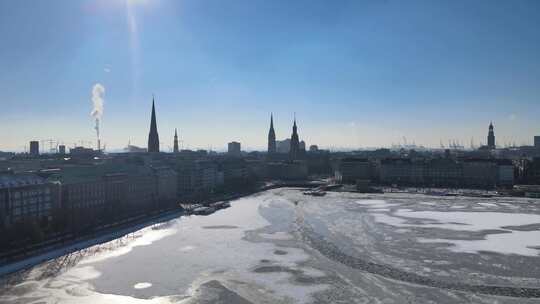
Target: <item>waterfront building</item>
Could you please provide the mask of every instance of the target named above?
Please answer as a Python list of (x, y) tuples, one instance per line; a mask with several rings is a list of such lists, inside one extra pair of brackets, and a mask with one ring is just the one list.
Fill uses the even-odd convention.
[(380, 173), (380, 181), (385, 184), (412, 185), (417, 186), (440, 187), (462, 187), (485, 188), (493, 188), (499, 186), (510, 186), (514, 184), (514, 166), (511, 160), (503, 159), (491, 159), (473, 158), (458, 160), (445, 158), (425, 159), (413, 160), (409, 158), (401, 159), (385, 159), (381, 160)]
[(443, 159), (434, 159), (428, 160), (425, 166), (424, 180), (426, 185), (430, 186), (443, 187), (457, 187), (462, 184), (463, 178), (463, 171), (462, 164), (452, 159), (441, 158)]
[(104, 182), (105, 188), (105, 206), (108, 213), (112, 213), (117, 218), (126, 213), (134, 213), (134, 210), (130, 210), (128, 201), (127, 200), (129, 187), (128, 186), (129, 181), (127, 172), (118, 169), (116, 170), (106, 170), (105, 172), (101, 172), (101, 178)]
[(223, 180), (224, 186), (228, 187), (232, 187), (241, 186), (245, 184), (248, 177), (248, 173), (245, 160), (240, 158), (225, 158), (217, 161), (218, 169), (219, 171), (223, 172)]
[(318, 150), (316, 151), (311, 151), (305, 155), (305, 159), (307, 164), (308, 172), (309, 174), (318, 175), (327, 175), (332, 173), (332, 170), (329, 151), (325, 150)]
[(498, 165), (497, 184), (498, 186), (509, 187), (513, 186), (515, 181), (515, 173), (516, 171), (513, 162), (507, 159), (500, 159), (496, 161)]
[(424, 163), (421, 161), (412, 161), (411, 159), (393, 158), (380, 160), (380, 181), (385, 184), (412, 185), (420, 185), (424, 183)]
[(158, 187), (156, 187), (156, 179), (150, 167), (137, 165), (138, 166), (126, 166), (125, 170), (128, 172), (128, 179), (127, 196), (126, 198), (132, 212), (136, 213), (149, 211), (156, 207), (156, 200), (158, 196)]
[(214, 161), (204, 159), (202, 160), (195, 160), (195, 176), (194, 185), (195, 191), (202, 192), (210, 193), (223, 184), (223, 176), (222, 172), (219, 172), (217, 165)]
[(524, 161), (524, 169), (523, 169), (526, 182), (530, 184), (540, 184), (540, 157), (535, 157), (531, 160)]
[(60, 207), (66, 216), (69, 225), (74, 229), (82, 229), (91, 225), (105, 214), (106, 202), (106, 187), (101, 170), (96, 166), (68, 166), (52, 172), (47, 172), (48, 180), (60, 182), (61, 188), (61, 194)]
[(216, 189), (223, 186), (224, 182), (224, 177), (223, 172), (219, 170), (218, 166), (216, 161), (205, 159), (183, 159), (176, 162), (175, 169), (177, 176), (177, 189), (178, 197), (183, 197), (190, 196), (195, 193), (212, 193)]
[(467, 186), (472, 187), (491, 188), (497, 184), (498, 171), (499, 169), (497, 163), (491, 159), (474, 158), (470, 159), (465, 159), (463, 162), (463, 184)]
[(156, 187), (157, 199), (158, 206), (162, 207), (166, 206), (170, 206), (174, 204), (176, 200), (177, 196), (177, 190), (178, 185), (177, 174), (172, 168), (165, 166), (157, 166), (152, 168), (154, 174)]
[(175, 202), (178, 184), (175, 172), (168, 167), (151, 167), (147, 165), (130, 163), (130, 159), (123, 163), (116, 162), (97, 165), (88, 165), (66, 166), (56, 170), (49, 170), (42, 175), (48, 175), (48, 180), (58, 182), (61, 189), (60, 207), (66, 213), (68, 221), (72, 229), (79, 230), (94, 226), (100, 223), (114, 221), (132, 215), (144, 213), (153, 210), (169, 206)]
[(266, 164), (263, 160), (259, 159), (248, 159), (250, 160), (246, 160), (246, 166), (248, 174), (249, 179), (252, 180), (261, 180), (265, 179), (267, 175), (266, 172)]
[(45, 179), (34, 174), (25, 173), (17, 174), (10, 171), (0, 173), (0, 227), (5, 228), (9, 227), (19, 222), (27, 222), (32, 221), (37, 223), (43, 227), (48, 225), (52, 218), (53, 213), (53, 209), (57, 207), (58, 191), (57, 184), (49, 182)]
[(177, 174), (177, 197), (183, 197), (193, 192), (194, 192), (196, 182), (195, 181), (195, 164), (194, 160), (190, 159), (181, 159), (176, 162), (175, 166), (175, 170)]
[(363, 158), (344, 158), (339, 161), (337, 168), (334, 173), (336, 181), (343, 183), (354, 183), (358, 180), (371, 180), (372, 176), (372, 166), (368, 160)]

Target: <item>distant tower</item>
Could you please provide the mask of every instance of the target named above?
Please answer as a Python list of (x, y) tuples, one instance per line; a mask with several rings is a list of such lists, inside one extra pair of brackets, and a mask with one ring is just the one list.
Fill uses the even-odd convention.
[(30, 141), (30, 154), (35, 156), (39, 155), (39, 142), (37, 141)]
[(234, 156), (240, 156), (241, 154), (241, 144), (238, 142), (233, 141), (233, 142), (228, 143), (228, 154)]
[(297, 130), (296, 120), (294, 117), (293, 129), (292, 136), (291, 134), (290, 150), (289, 155), (291, 160), (295, 160), (298, 158), (299, 154), (300, 145)]
[(488, 135), (487, 140), (488, 144), (487, 145), (489, 149), (494, 149), (496, 148), (495, 141), (494, 128), (492, 122), (490, 122)]
[(159, 152), (159, 136), (157, 131), (157, 127), (155, 111), (154, 99), (153, 97), (152, 106), (151, 121), (150, 125), (150, 129), (148, 139), (148, 152)]
[(173, 148), (174, 153), (178, 153), (179, 152), (178, 139), (177, 130), (175, 127), (174, 143), (174, 148)]
[(273, 116), (271, 113), (270, 130), (269, 128), (268, 139), (268, 154), (275, 154), (276, 152), (276, 138), (274, 129), (273, 124)]

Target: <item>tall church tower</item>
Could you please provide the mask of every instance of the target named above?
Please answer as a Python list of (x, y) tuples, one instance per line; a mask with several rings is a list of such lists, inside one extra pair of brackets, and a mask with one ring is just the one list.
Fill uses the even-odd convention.
[(175, 128), (174, 142), (174, 146), (173, 151), (174, 153), (178, 153), (179, 151), (178, 140), (177, 129)]
[(269, 128), (268, 139), (268, 151), (267, 151), (269, 155), (271, 154), (275, 154), (276, 152), (276, 138), (274, 129), (273, 124), (273, 114), (271, 114), (270, 129)]
[(490, 122), (488, 135), (487, 140), (488, 144), (487, 145), (489, 149), (494, 149), (496, 148), (495, 141), (494, 128), (492, 122)]
[(297, 131), (296, 118), (294, 118), (293, 129), (292, 136), (291, 134), (290, 150), (289, 155), (291, 160), (295, 160), (298, 159), (299, 153), (299, 137)]
[(152, 106), (151, 121), (150, 125), (150, 129), (148, 139), (148, 147), (147, 151), (150, 152), (159, 152), (159, 136), (157, 130), (156, 116), (155, 111), (154, 99), (153, 97)]

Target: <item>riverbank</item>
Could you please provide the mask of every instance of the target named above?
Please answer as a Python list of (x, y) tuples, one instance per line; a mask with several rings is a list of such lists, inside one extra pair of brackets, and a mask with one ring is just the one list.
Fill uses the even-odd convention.
[(143, 221), (139, 223), (129, 223), (125, 225), (112, 228), (109, 231), (100, 233), (98, 235), (84, 236), (72, 241), (67, 241), (56, 246), (49, 246), (43, 249), (38, 253), (29, 255), (22, 259), (16, 259), (0, 266), (0, 276), (2, 276), (26, 269), (42, 263), (79, 250), (92, 246), (108, 242), (147, 227), (179, 217), (184, 213), (180, 210), (162, 213), (151, 218), (147, 218)]

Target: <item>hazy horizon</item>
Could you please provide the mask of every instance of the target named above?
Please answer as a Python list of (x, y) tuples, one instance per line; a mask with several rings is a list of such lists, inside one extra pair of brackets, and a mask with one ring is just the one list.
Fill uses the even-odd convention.
[(266, 149), (270, 114), (273, 113), (277, 140), (289, 138), (295, 111), (300, 138), (309, 146), (349, 148), (384, 147), (405, 141), (431, 147), (457, 140), (468, 147), (472, 138), (476, 146), (485, 143), (489, 124), (493, 120), (498, 144), (532, 144), (534, 135), (540, 135), (540, 1), (353, 1), (241, 1), (87, 0), (39, 2), (32, 1), (0, 2), (0, 35), (3, 45), (0, 49), (0, 82), (3, 108), (0, 119), (3, 132), (0, 151), (22, 151), (30, 140), (55, 139), (70, 146), (81, 140), (95, 142), (92, 91), (97, 83), (104, 89), (97, 92), (104, 100), (101, 116), (101, 136), (108, 149), (120, 149), (130, 143), (146, 148), (152, 98), (155, 93), (158, 132), (165, 152), (173, 145), (174, 128), (178, 129), (184, 148), (224, 150), (228, 141), (239, 141), (245, 149)]

